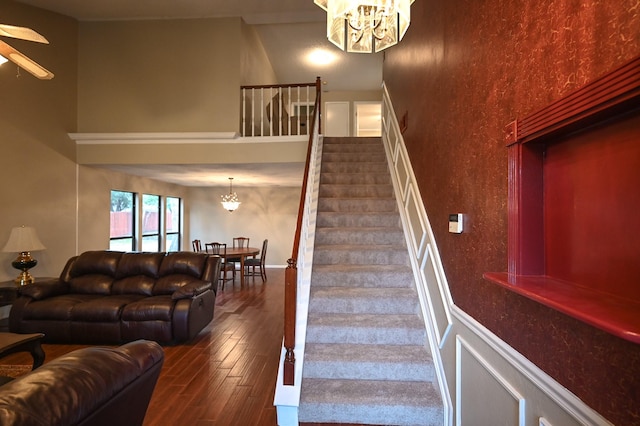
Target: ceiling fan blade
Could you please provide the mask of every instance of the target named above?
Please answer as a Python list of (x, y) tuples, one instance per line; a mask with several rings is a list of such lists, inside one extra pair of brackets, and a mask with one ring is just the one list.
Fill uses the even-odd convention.
[(30, 28), (14, 26), (4, 24), (0, 24), (0, 36), (3, 36), (30, 41), (47, 44), (49, 43), (47, 39), (43, 36)]
[(53, 78), (54, 74), (41, 66), (9, 45), (0, 40), (0, 55), (10, 60), (36, 77), (40, 79), (48, 80)]

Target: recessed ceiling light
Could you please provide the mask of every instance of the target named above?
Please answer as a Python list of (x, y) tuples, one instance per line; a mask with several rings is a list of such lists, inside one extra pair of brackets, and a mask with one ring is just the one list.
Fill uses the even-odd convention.
[(334, 53), (322, 48), (316, 48), (310, 52), (307, 56), (307, 60), (310, 64), (314, 65), (323, 66), (329, 65), (336, 61), (338, 57)]

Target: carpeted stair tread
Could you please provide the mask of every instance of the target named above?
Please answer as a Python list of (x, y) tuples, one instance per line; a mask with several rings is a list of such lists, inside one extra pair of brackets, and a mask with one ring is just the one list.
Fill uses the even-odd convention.
[(352, 173), (356, 172), (367, 173), (389, 173), (386, 162), (364, 162), (360, 163), (346, 162), (333, 162), (329, 163), (323, 163), (321, 167), (322, 173)]
[(318, 213), (316, 221), (318, 227), (351, 227), (358, 226), (362, 227), (381, 226), (400, 226), (400, 219), (397, 212), (377, 212), (363, 211), (361, 212), (326, 212)]
[(439, 394), (432, 384), (427, 382), (376, 381), (358, 380), (331, 380), (307, 378), (302, 393), (302, 398), (308, 401), (305, 407), (300, 407), (299, 422), (339, 423), (402, 425), (441, 425), (443, 421), (443, 410)]
[(402, 245), (379, 245), (373, 246), (351, 245), (319, 245), (314, 248), (313, 262), (321, 264), (370, 264), (383, 263), (399, 265), (409, 265), (409, 260), (406, 254), (406, 248)]
[(346, 162), (357, 163), (355, 162), (370, 163), (386, 163), (386, 157), (384, 151), (382, 152), (323, 152), (323, 162)]
[(390, 181), (388, 171), (373, 173), (325, 173), (321, 175), (321, 184), (388, 184)]
[[(362, 313), (385, 314), (416, 314), (416, 291), (410, 288), (390, 288), (378, 287), (374, 288), (358, 287), (319, 287), (311, 289), (309, 312), (340, 313)], [(380, 303), (380, 300), (385, 300), (385, 303)]]
[(317, 228), (315, 244), (320, 245), (346, 244), (361, 245), (385, 244), (400, 245), (404, 244), (404, 235), (402, 231), (399, 227), (361, 227), (357, 228), (345, 227), (339, 228)]
[(373, 314), (315, 313), (309, 312), (308, 317), (307, 342), (318, 343), (341, 343), (411, 345), (425, 345), (426, 334), (424, 324), (417, 315), (401, 314), (378, 315)]
[(387, 287), (401, 288), (414, 285), (412, 269), (407, 265), (382, 265), (378, 264), (370, 265), (323, 265), (313, 264), (312, 286), (328, 286), (335, 287), (339, 286), (362, 287), (376, 287), (382, 284)]
[(306, 346), (305, 357), (305, 377), (341, 379), (428, 381), (435, 380), (435, 371), (429, 351), (424, 346), (412, 345), (401, 346), (395, 345), (336, 344), (311, 343)]
[(339, 213), (346, 214), (353, 213), (360, 214), (365, 213), (376, 214), (385, 213), (397, 215), (397, 207), (395, 199), (391, 198), (335, 198), (325, 197), (319, 199), (318, 206), (318, 212), (319, 216), (325, 213)]

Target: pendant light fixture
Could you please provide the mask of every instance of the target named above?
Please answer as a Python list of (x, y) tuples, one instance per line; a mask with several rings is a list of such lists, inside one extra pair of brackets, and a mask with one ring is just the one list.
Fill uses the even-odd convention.
[(410, 24), (410, 7), (414, 0), (314, 0), (315, 3), (327, 12), (327, 39), (341, 49), (348, 52), (367, 53), (378, 52), (396, 44), (402, 39)]
[(232, 187), (232, 183), (233, 177), (229, 177), (229, 183), (230, 187), (229, 194), (225, 194), (221, 196), (222, 200), (222, 204), (224, 208), (230, 212), (235, 211), (239, 206), (241, 204), (238, 199), (237, 194), (233, 191)]

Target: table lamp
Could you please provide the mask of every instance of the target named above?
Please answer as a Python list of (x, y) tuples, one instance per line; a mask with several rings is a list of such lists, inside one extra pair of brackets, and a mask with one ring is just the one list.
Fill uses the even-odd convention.
[(21, 226), (12, 228), (9, 238), (2, 251), (5, 252), (19, 252), (18, 256), (12, 263), (13, 267), (22, 271), (15, 281), (16, 285), (24, 285), (33, 283), (35, 280), (27, 271), (37, 265), (37, 260), (31, 256), (31, 251), (44, 250), (45, 248), (37, 236), (34, 227)]

